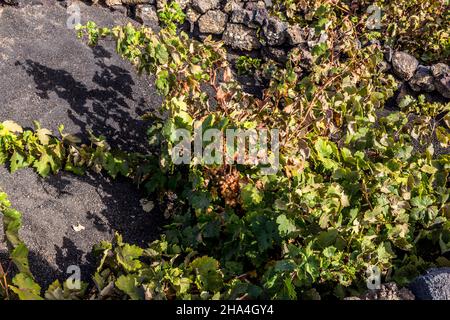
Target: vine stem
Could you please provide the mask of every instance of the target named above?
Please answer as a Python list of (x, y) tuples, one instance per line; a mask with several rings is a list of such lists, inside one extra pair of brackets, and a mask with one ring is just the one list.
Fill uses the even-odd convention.
[(5, 272), (1, 263), (0, 264), (0, 273), (1, 279), (0, 284), (3, 289), (5, 292), (6, 298), (9, 299), (9, 294), (7, 278), (7, 272)]

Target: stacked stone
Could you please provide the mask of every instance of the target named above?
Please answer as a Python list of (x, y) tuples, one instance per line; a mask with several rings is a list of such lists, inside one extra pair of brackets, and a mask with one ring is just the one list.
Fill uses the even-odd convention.
[(402, 81), (406, 82), (413, 91), (418, 93), (423, 92), (429, 93), (435, 91), (441, 94), (445, 98), (450, 99), (450, 67), (443, 63), (439, 63), (429, 66), (420, 65), (418, 60), (414, 57), (406, 52), (397, 51), (392, 54), (392, 59), (387, 60), (392, 63), (392, 67), (395, 75)]
[[(222, 39), (229, 48), (244, 52), (260, 53), (264, 56), (281, 62), (286, 59), (287, 53), (292, 47), (301, 46), (305, 49), (327, 39), (314, 39), (315, 35), (313, 30), (309, 28), (302, 28), (298, 25), (290, 25), (275, 17), (269, 15), (268, 11), (272, 5), (270, 0), (261, 1), (255, 0), (176, 0), (186, 14), (187, 20), (190, 24), (190, 32), (196, 31), (201, 38), (212, 34), (217, 38)], [(157, 10), (164, 7), (168, 0), (106, 0), (106, 4), (116, 10), (123, 10), (123, 5), (133, 5), (136, 20), (147, 25), (153, 26), (158, 23)]]
[[(176, 0), (185, 12), (187, 19), (190, 24), (190, 31), (197, 34), (201, 38), (212, 35), (219, 39), (223, 40), (227, 47), (250, 55), (259, 55), (282, 63), (286, 61), (288, 52), (295, 47), (299, 48), (304, 60), (312, 61), (310, 49), (316, 45), (327, 40), (327, 34), (316, 35), (313, 28), (291, 25), (269, 14), (272, 0)], [(446, 99), (450, 99), (450, 67), (444, 63), (440, 63), (430, 66), (420, 65), (417, 59), (408, 53), (399, 51), (395, 52), (390, 51), (386, 58), (396, 76), (406, 85), (402, 87), (417, 93), (426, 93), (437, 92)], [(162, 9), (168, 0), (105, 0), (107, 5), (117, 10), (123, 10), (124, 5), (134, 9), (133, 16), (141, 23), (154, 27), (158, 25), (158, 19), (157, 10)]]

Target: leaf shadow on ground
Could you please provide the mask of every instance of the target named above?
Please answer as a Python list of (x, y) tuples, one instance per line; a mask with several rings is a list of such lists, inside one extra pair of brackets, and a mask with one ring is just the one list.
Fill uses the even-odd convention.
[[(30, 228), (24, 228), (21, 232), (27, 232), (26, 238), (42, 237), (46, 242), (39, 241), (29, 248), (30, 269), (40, 285), (45, 288), (57, 279), (63, 281), (68, 277), (67, 268), (73, 265), (80, 267), (82, 280), (86, 282), (90, 282), (98, 264), (98, 257), (92, 254), (91, 248), (102, 240), (110, 241), (113, 237), (115, 232), (121, 234), (125, 242), (138, 245), (144, 247), (149, 243), (157, 239), (161, 233), (161, 227), (164, 223), (164, 219), (160, 211), (156, 209), (150, 213), (143, 211), (139, 201), (144, 197), (144, 193), (124, 178), (113, 180), (100, 174), (90, 174), (83, 176), (76, 176), (64, 173), (37, 180), (42, 197), (37, 200), (37, 205), (44, 204), (44, 212), (49, 201), (64, 202), (70, 200), (75, 201), (81, 198), (75, 196), (78, 187), (88, 184), (92, 185), (96, 193), (96, 197), (100, 198), (102, 209), (94, 208), (90, 209), (88, 196), (80, 197), (87, 202), (78, 206), (73, 203), (69, 205), (67, 211), (59, 213), (62, 217), (56, 219), (55, 225), (67, 230), (67, 227), (74, 223), (63, 218), (72, 213), (80, 224), (88, 228), (79, 232), (72, 230), (66, 231), (61, 240), (60, 233), (55, 230), (54, 234), (59, 237), (57, 241), (52, 242), (52, 231), (46, 231), (51, 234), (44, 234), (40, 228), (31, 229), (34, 233), (30, 235)], [(49, 213), (38, 219), (52, 219), (52, 206), (48, 204)], [(23, 212), (24, 218), (24, 224), (30, 224), (30, 220), (25, 217), (32, 212)], [(70, 212), (75, 208), (81, 208), (76, 212)], [(7, 261), (0, 257), (0, 261)], [(40, 199), (46, 199), (43, 203)], [(37, 220), (31, 218), (31, 222)]]
[[(68, 103), (69, 107), (67, 113), (68, 117), (80, 130), (83, 142), (88, 142), (87, 133), (91, 129), (94, 135), (104, 135), (111, 147), (133, 152), (147, 152), (146, 129), (150, 124), (131, 114), (141, 115), (150, 110), (143, 98), (135, 100), (133, 96), (133, 78), (128, 71), (115, 65), (109, 65), (104, 61), (112, 56), (102, 46), (91, 48), (96, 59), (95, 63), (100, 69), (96, 71), (91, 83), (84, 83), (78, 80), (70, 73), (63, 69), (54, 69), (32, 60), (17, 61), (15, 65), (22, 68), (35, 82), (36, 94), (42, 99), (50, 100), (54, 94)], [(64, 173), (41, 179), (41, 188), (48, 193), (49, 202), (52, 198), (69, 199), (76, 190), (71, 186), (75, 179), (94, 187), (101, 199), (104, 208), (100, 213), (89, 210), (80, 213), (102, 233), (111, 239), (115, 230), (123, 235), (124, 241), (142, 246), (158, 237), (162, 223), (162, 217), (156, 210), (150, 214), (142, 210), (139, 200), (145, 195), (130, 182), (124, 178), (113, 179), (99, 174), (89, 174), (79, 177)], [(48, 249), (54, 257), (57, 267), (51, 265), (46, 258), (30, 248), (30, 266), (39, 283), (45, 288), (56, 279), (65, 280), (67, 267), (75, 264), (81, 267), (83, 275), (90, 275), (95, 270), (96, 260), (88, 251), (81, 250), (77, 244), (89, 242), (89, 234), (81, 232), (64, 237), (62, 245), (48, 244)], [(83, 276), (83, 280), (91, 280)]]
[[(101, 46), (91, 47), (95, 60), (95, 64), (98, 68), (90, 83), (84, 83), (78, 80), (70, 73), (63, 69), (54, 69), (32, 60), (16, 61), (15, 65), (21, 67), (34, 81), (36, 85), (36, 94), (42, 99), (51, 100), (50, 94), (55, 93), (57, 97), (66, 101), (69, 106), (67, 113), (68, 117), (79, 129), (86, 140), (87, 132), (92, 131), (95, 136), (104, 135), (112, 146), (128, 151), (146, 151), (146, 129), (149, 124), (138, 117), (151, 110), (142, 97), (136, 101), (133, 95), (133, 87), (135, 83), (129, 71), (113, 64), (106, 64), (105, 59), (111, 58), (111, 53)], [(156, 101), (161, 101), (157, 96)], [(135, 117), (130, 115), (136, 113)]]

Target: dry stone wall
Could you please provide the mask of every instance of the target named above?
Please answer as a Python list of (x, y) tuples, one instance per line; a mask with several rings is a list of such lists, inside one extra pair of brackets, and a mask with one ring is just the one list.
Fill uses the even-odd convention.
[[(291, 26), (285, 22), (268, 14), (271, 7), (271, 0), (260, 1), (238, 0), (176, 0), (185, 12), (190, 32), (201, 38), (212, 35), (217, 39), (223, 40), (229, 48), (246, 53), (258, 53), (264, 56), (269, 55), (273, 59), (283, 60), (289, 49), (296, 46), (310, 47), (325, 39), (316, 36), (311, 28), (302, 28), (296, 25)], [(134, 6), (128, 10), (134, 13), (136, 20), (146, 24), (154, 24), (157, 20), (157, 10), (163, 7), (167, 0), (106, 0), (106, 4), (116, 10), (123, 10), (123, 6)]]
[[(242, 54), (261, 57), (265, 60), (269, 59), (281, 63), (285, 62), (289, 51), (293, 48), (299, 48), (307, 66), (312, 61), (311, 50), (314, 46), (327, 40), (327, 33), (317, 34), (313, 28), (296, 25), (291, 25), (270, 14), (272, 4), (271, 0), (176, 0), (186, 14), (188, 31), (193, 35), (201, 39), (211, 35), (215, 38), (224, 42), (228, 49), (238, 54)], [(421, 65), (417, 59), (406, 52), (399, 51), (395, 52), (385, 47), (387, 68), (403, 83), (403, 94), (437, 94), (445, 99), (450, 99), (450, 67), (442, 63), (429, 66)], [(105, 0), (107, 5), (116, 10), (122, 10), (126, 7), (127, 13), (140, 22), (151, 26), (158, 25), (158, 18), (157, 11), (166, 5), (167, 0)]]

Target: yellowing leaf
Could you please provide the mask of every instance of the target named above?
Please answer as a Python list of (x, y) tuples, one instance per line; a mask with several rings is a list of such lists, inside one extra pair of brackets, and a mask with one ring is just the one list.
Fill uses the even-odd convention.
[(6, 121), (5, 121), (1, 124), (9, 131), (15, 133), (21, 133), (23, 132), (23, 128), (15, 122), (13, 121), (8, 120)]
[(44, 145), (48, 145), (51, 137), (52, 133), (50, 130), (43, 128), (41, 129), (36, 130), (36, 134), (40, 142)]

